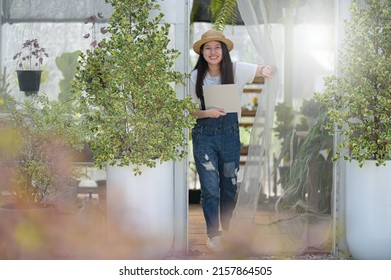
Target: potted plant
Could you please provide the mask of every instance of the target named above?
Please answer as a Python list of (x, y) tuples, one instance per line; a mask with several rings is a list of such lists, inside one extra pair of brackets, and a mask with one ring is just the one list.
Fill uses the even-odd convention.
[(388, 217), (391, 216), (390, 200), (391, 196), (390, 179), (391, 169), (391, 100), (390, 96), (391, 78), (391, 30), (389, 24), (391, 16), (391, 1), (367, 0), (361, 5), (356, 1), (352, 1), (351, 12), (351, 20), (346, 22), (344, 43), (340, 53), (339, 61), (337, 67), (338, 75), (325, 78), (326, 88), (324, 94), (317, 94), (317, 99), (327, 106), (330, 122), (328, 127), (331, 133), (336, 133), (339, 140), (334, 159), (343, 158), (346, 162), (346, 236), (349, 249), (353, 257), (361, 259), (370, 258), (382, 258), (391, 259), (391, 223)]
[[(296, 127), (298, 133), (302, 128), (303, 139), (294, 141), (293, 156), (286, 179), (286, 187), (281, 197), (278, 202), (278, 206), (282, 208), (287, 208), (294, 207), (296, 212), (305, 212), (309, 211), (314, 213), (331, 214), (331, 208), (330, 202), (332, 182), (332, 139), (325, 127), (327, 120), (326, 108), (312, 99), (308, 100), (304, 100), (302, 105), (301, 112), (305, 118), (302, 118), (301, 124)], [(293, 131), (290, 133), (297, 133)]]
[[(185, 82), (186, 75), (174, 70), (174, 63), (180, 52), (169, 47), (169, 24), (163, 23), (163, 13), (151, 14), (160, 8), (155, 0), (131, 0), (121, 1), (113, 0), (108, 2), (113, 6), (114, 11), (106, 28), (110, 37), (104, 39), (92, 49), (80, 55), (80, 66), (75, 76), (74, 90), (81, 114), (85, 117), (86, 124), (90, 132), (90, 145), (97, 166), (106, 167), (107, 177), (107, 221), (135, 234), (155, 237), (148, 239), (147, 243), (158, 252), (162, 246), (168, 246), (166, 241), (153, 243), (157, 237), (173, 241), (173, 161), (182, 159), (186, 153), (186, 146), (188, 142), (185, 131), (193, 126), (194, 118), (186, 112), (195, 110), (190, 98), (178, 99), (173, 85)], [(111, 235), (116, 231), (110, 229)]]
[(60, 208), (66, 206), (58, 194), (68, 188), (72, 188), (76, 191), (76, 183), (73, 177), (77, 175), (70, 163), (75, 151), (82, 148), (82, 142), (83, 131), (77, 116), (69, 112), (68, 107), (54, 101), (50, 102), (45, 95), (27, 99), (22, 103), (18, 103), (12, 97), (7, 100), (13, 104), (2, 114), (0, 126), (2, 138), (0, 149), (0, 165), (3, 179), (1, 183), (0, 190), (8, 194), (8, 199), (0, 205), (0, 217), (2, 232), (2, 240), (8, 240), (5, 244), (2, 257), (9, 258), (33, 258), (48, 257), (51, 252), (53, 243), (45, 238), (51, 238), (50, 228), (57, 219), (50, 220)]
[[(314, 116), (312, 112), (306, 112), (307, 109), (314, 105), (309, 101), (304, 100), (301, 112), (295, 112), (291, 106), (285, 103), (278, 103), (276, 106), (276, 124), (274, 128), (277, 139), (281, 141), (280, 153), (276, 159), (274, 172), (277, 172), (277, 166), (280, 176), (280, 182), (284, 190), (287, 186), (291, 167), (296, 155), (298, 146), (300, 144), (297, 137), (296, 132), (301, 131), (308, 131), (308, 125), (307, 120)], [(297, 123), (296, 119), (301, 121)]]
[(13, 60), (17, 60), (17, 73), (20, 91), (24, 91), (26, 95), (36, 94), (39, 91), (42, 72), (41, 67), (45, 58), (49, 57), (48, 53), (47, 53), (45, 48), (41, 47), (37, 39), (27, 39), (22, 45), (22, 49), (14, 55)]

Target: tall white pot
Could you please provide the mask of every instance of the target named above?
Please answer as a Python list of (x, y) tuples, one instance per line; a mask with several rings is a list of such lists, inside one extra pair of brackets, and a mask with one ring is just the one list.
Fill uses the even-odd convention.
[(173, 244), (174, 232), (174, 166), (172, 162), (166, 162), (162, 164), (157, 164), (156, 168), (142, 167), (142, 175), (135, 176), (133, 170), (132, 166), (121, 167), (111, 166), (106, 166), (107, 178), (107, 232), (109, 240), (114, 241), (118, 241), (118, 236), (126, 236), (129, 240), (133, 240), (133, 243), (123, 244), (124, 247), (129, 246), (129, 250), (137, 257), (155, 258), (163, 256), (169, 252)]
[(386, 166), (376, 166), (374, 161), (367, 161), (361, 169), (356, 161), (347, 162), (346, 171), (346, 235), (348, 247), (351, 254), (354, 259), (391, 259), (391, 161), (388, 161)]

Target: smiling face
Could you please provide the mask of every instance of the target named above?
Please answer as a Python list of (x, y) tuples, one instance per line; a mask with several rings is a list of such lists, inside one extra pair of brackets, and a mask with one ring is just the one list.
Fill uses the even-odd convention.
[(222, 60), (223, 56), (223, 52), (221, 44), (221, 42), (217, 41), (210, 41), (206, 43), (205, 43), (202, 49), (202, 55), (209, 65), (218, 65)]

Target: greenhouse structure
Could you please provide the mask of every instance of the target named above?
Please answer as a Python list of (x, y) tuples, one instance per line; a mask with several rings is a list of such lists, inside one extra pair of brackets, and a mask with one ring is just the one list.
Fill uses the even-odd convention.
[[(391, 259), (391, 203), (390, 56), (390, 0), (302, 0), (298, 1), (246, 0), (221, 1), (207, 0), (50, 0), (0, 0), (1, 25), (0, 34), (0, 259), (246, 259)], [(231, 60), (273, 66), (276, 71), (272, 78), (255, 80), (241, 92), (241, 114), (239, 122), (241, 149), (236, 206), (229, 231), (225, 233), (230, 245), (225, 253), (210, 252), (205, 245), (207, 239), (199, 180), (192, 152), (192, 118), (188, 111), (190, 107), (189, 75), (196, 65), (198, 57), (192, 46), (206, 31), (213, 28), (221, 30), (234, 44)], [(15, 204), (27, 196), (30, 203), (43, 202), (52, 206), (48, 213), (41, 208), (33, 214), (20, 213)], [(21, 74), (26, 69), (38, 76), (27, 81), (26, 87), (22, 89)], [(372, 151), (372, 159), (361, 155), (362, 151)], [(347, 102), (338, 107), (335, 103), (348, 96)], [(353, 139), (358, 141), (344, 146), (339, 145)], [(37, 89), (30, 87), (36, 81), (40, 82)]]

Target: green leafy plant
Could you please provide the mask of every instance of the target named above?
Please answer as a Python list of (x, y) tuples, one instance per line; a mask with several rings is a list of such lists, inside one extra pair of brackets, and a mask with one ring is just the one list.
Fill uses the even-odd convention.
[(357, 1), (353, 1), (351, 8), (351, 20), (346, 22), (344, 45), (340, 52), (340, 56), (337, 68), (339, 75), (325, 78), (326, 89), (323, 94), (317, 94), (316, 98), (327, 106), (330, 120), (328, 128), (332, 134), (336, 131), (340, 132), (340, 139), (334, 160), (342, 157), (346, 160), (356, 159), (361, 167), (366, 160), (375, 160), (377, 165), (381, 165), (390, 159), (391, 147), (391, 30), (390, 22), (391, 16), (391, 0), (366, 0), (364, 5), (360, 6)]
[(6, 68), (4, 67), (2, 74), (0, 78), (0, 113), (7, 112), (5, 111), (13, 109), (13, 105), (12, 102), (8, 101), (11, 99), (10, 91), (11, 93), (10, 85), (7, 81), (8, 76)]
[(238, 24), (238, 15), (237, 0), (212, 0), (208, 1), (198, 0), (194, 0), (193, 3), (190, 19), (191, 23), (194, 23), (197, 19), (202, 18), (204, 20), (209, 20), (214, 25), (214, 29), (222, 31), (228, 23), (233, 25)]
[(13, 98), (7, 99), (12, 105), (2, 116), (0, 124), (2, 139), (0, 147), (0, 164), (2, 171), (7, 170), (6, 174), (9, 178), (6, 188), (17, 198), (18, 202), (32, 204), (43, 203), (49, 196), (55, 192), (59, 185), (71, 179), (76, 174), (71, 167), (70, 163), (75, 152), (83, 147), (83, 128), (78, 116), (69, 111), (69, 107), (55, 101), (50, 102), (46, 96), (42, 95), (25, 99), (21, 104)]
[(151, 18), (150, 11), (161, 9), (155, 0), (129, 0), (123, 1), (113, 0), (108, 2), (113, 6), (114, 11), (106, 28), (110, 35), (109, 38), (103, 38), (99, 45), (87, 52), (80, 55), (80, 65), (76, 74), (73, 90), (81, 113), (85, 118), (90, 134), (89, 144), (93, 152), (95, 163), (101, 167), (105, 164), (114, 165), (135, 165), (135, 172), (140, 173), (139, 166), (144, 165), (151, 167), (156, 166), (156, 160), (163, 161), (182, 159), (186, 152), (187, 138), (184, 131), (194, 125), (194, 118), (187, 113), (195, 109), (190, 97), (178, 99), (173, 85), (185, 82), (186, 75), (173, 70), (175, 60), (180, 55), (178, 51), (169, 47), (169, 24), (162, 24), (163, 14), (161, 13)]
[(236, 22), (237, 18), (237, 1), (235, 0), (211, 0), (210, 5), (211, 19), (214, 24), (215, 29), (222, 31), (223, 31), (226, 25), (229, 24), (233, 24)]
[[(309, 101), (304, 100), (302, 107), (300, 112), (295, 112), (292, 107), (284, 103), (278, 103), (275, 108), (276, 116), (274, 131), (277, 139), (281, 141), (281, 150), (277, 160), (278, 165), (282, 160), (289, 161), (293, 160), (294, 155), (296, 152), (296, 150), (291, 150), (292, 144), (296, 147), (297, 143), (297, 139), (292, 138), (296, 131), (307, 131), (309, 127), (308, 126), (307, 120), (314, 117), (311, 112), (309, 108), (314, 105)], [(300, 122), (297, 123), (297, 118)], [(292, 140), (296, 143), (292, 143), (291, 144)]]
[(294, 131), (294, 123), (295, 115), (291, 106), (290, 106), (285, 103), (280, 103), (275, 106), (276, 118), (276, 124), (274, 128), (275, 134), (277, 138), (281, 141), (281, 150), (280, 154), (278, 158), (278, 163), (284, 158), (290, 159), (289, 158), (290, 144), (290, 140)]
[(312, 98), (303, 108), (302, 111), (308, 114), (312, 112), (317, 114), (317, 116), (311, 115), (315, 118), (313, 124), (310, 128), (308, 134), (301, 145), (299, 146), (287, 177), (287, 186), (281, 198), (278, 202), (277, 206), (283, 208), (296, 207), (296, 211), (308, 211), (324, 213), (331, 213), (332, 171), (332, 153), (333, 143), (332, 138), (325, 128), (328, 121), (327, 113), (325, 107), (319, 107), (319, 103), (314, 103)]

